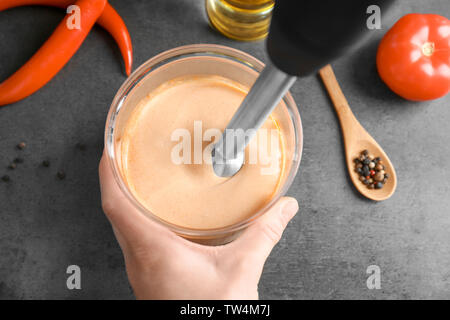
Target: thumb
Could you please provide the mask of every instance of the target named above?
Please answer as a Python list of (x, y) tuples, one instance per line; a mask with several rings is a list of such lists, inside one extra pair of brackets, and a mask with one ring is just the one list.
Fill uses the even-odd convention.
[(283, 232), (290, 220), (294, 217), (298, 210), (298, 203), (295, 198), (287, 197), (283, 197), (263, 216), (246, 230), (243, 233), (238, 239), (231, 243), (233, 250), (235, 250), (246, 257), (251, 259), (253, 258), (257, 260), (256, 263), (261, 263), (262, 266), (273, 248), (281, 238)]

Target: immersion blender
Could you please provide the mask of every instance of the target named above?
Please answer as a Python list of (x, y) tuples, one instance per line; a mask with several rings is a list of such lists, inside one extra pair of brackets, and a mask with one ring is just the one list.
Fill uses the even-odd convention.
[(395, 0), (276, 0), (266, 45), (270, 60), (258, 77), (247, 95), (227, 126), (221, 138), (214, 146), (212, 153), (212, 162), (215, 175), (222, 177), (231, 177), (239, 171), (244, 162), (244, 150), (250, 141), (298, 77), (304, 77), (312, 74), (338, 57), (352, 50), (369, 31), (368, 20), (372, 14), (381, 14), (371, 19), (380, 18)]

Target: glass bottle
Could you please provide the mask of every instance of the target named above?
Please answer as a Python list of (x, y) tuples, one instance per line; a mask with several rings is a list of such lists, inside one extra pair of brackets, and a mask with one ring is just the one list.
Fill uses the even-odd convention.
[(274, 4), (274, 0), (206, 0), (206, 10), (211, 25), (221, 33), (228, 37), (236, 40), (249, 41), (262, 39), (267, 36), (272, 11)]

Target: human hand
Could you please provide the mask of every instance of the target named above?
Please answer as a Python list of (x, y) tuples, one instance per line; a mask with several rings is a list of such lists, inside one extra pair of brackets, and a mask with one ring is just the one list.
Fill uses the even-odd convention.
[(264, 264), (272, 249), (279, 240), (287, 224), (298, 210), (298, 202), (293, 198), (283, 197), (262, 217), (249, 227), (234, 242), (221, 246), (206, 246), (191, 242), (178, 236), (168, 229), (147, 218), (132, 205), (122, 192), (114, 179), (110, 166), (105, 156), (100, 161), (99, 172), (103, 209), (111, 224), (124, 256), (128, 277), (137, 299), (258, 299), (258, 284)]

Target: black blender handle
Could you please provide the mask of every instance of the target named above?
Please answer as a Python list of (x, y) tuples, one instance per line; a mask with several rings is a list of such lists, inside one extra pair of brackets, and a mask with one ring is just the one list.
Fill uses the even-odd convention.
[(367, 12), (367, 8), (372, 5), (380, 6), (381, 18), (395, 0), (276, 0), (267, 41), (267, 48), (270, 59), (277, 67), (286, 73), (296, 76), (305, 76), (311, 74), (340, 56), (352, 50), (364, 36), (370, 31), (367, 26), (367, 19), (371, 16)]

